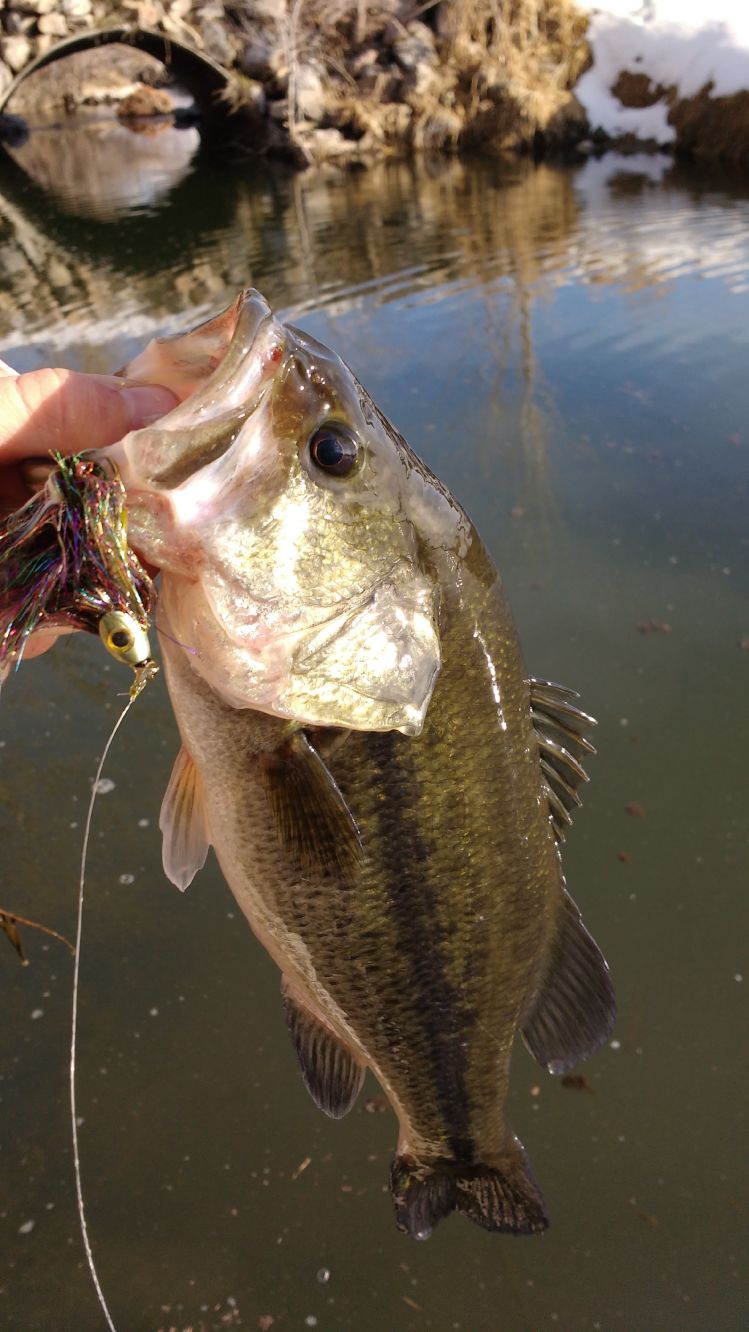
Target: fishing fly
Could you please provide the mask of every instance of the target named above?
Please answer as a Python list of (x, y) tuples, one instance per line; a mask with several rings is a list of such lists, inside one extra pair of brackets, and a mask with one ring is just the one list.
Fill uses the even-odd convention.
[[(0, 522), (0, 680), (20, 663), (30, 635), (39, 628), (77, 629), (98, 635), (109, 655), (134, 670), (129, 696), (107, 740), (92, 787), (85, 826), (80, 865), (72, 1001), (70, 1059), (70, 1111), (77, 1204), (84, 1249), (95, 1290), (110, 1332), (117, 1332), (99, 1281), (89, 1238), (83, 1197), (76, 1101), (76, 1057), (79, 981), (87, 852), (95, 800), (104, 764), (115, 736), (135, 700), (159, 669), (151, 656), (148, 629), (155, 599), (154, 584), (128, 543), (125, 491), (116, 468), (81, 455), (66, 457), (55, 455), (40, 489), (23, 506)], [(24, 960), (14, 917), (2, 913), (4, 929)]]
[(148, 627), (155, 600), (154, 584), (128, 543), (125, 488), (115, 467), (82, 454), (65, 457), (57, 454), (40, 490), (22, 507), (0, 521), (0, 677), (19, 664), (31, 632), (41, 628), (75, 629), (99, 635), (108, 651), (135, 671), (134, 688), (141, 686), (154, 672), (148, 639)]

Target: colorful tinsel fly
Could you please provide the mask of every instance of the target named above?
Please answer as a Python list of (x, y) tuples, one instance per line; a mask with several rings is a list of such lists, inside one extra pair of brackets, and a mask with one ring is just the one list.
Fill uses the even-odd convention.
[(40, 627), (70, 628), (96, 633), (102, 616), (112, 611), (125, 612), (146, 629), (156, 598), (152, 581), (128, 544), (124, 486), (115, 469), (83, 455), (55, 456), (55, 464), (42, 489), (21, 508), (0, 520), (0, 677), (21, 658), (29, 633)]

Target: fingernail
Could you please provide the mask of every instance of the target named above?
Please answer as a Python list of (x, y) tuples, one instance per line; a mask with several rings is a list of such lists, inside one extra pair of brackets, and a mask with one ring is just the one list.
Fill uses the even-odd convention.
[(177, 405), (177, 398), (171, 391), (161, 386), (149, 385), (122, 388), (121, 395), (127, 405), (130, 429), (137, 429), (161, 417)]

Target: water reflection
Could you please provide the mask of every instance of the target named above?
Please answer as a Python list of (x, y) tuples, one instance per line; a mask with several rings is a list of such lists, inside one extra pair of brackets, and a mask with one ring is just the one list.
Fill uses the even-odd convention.
[(187, 174), (201, 142), (195, 127), (176, 128), (170, 118), (122, 123), (112, 116), (99, 114), (86, 117), (80, 114), (74, 124), (37, 126), (22, 144), (9, 150), (18, 167), (65, 212), (110, 221), (119, 217), (123, 211), (156, 206)]
[[(711, 279), (710, 289), (739, 295), (749, 288), (749, 200), (720, 191), (722, 180), (686, 173), (665, 157), (604, 157), (575, 169), (471, 163), (448, 157), (381, 163), (366, 171), (294, 173), (254, 166), (241, 173), (220, 168), (199, 156), (192, 172), (184, 164), (164, 195), (149, 210), (124, 208), (122, 190), (141, 188), (132, 161), (115, 198), (105, 174), (86, 195), (87, 174), (60, 176), (65, 208), (50, 209), (50, 196), (16, 169), (4, 171), (5, 206), (0, 224), (0, 260), (6, 277), (0, 289), (0, 355), (22, 369), (53, 357), (95, 372), (123, 363), (146, 338), (206, 316), (250, 282), (260, 286), (275, 307), (298, 319), (313, 310), (326, 310), (325, 336), (337, 343), (368, 382), (392, 381), (403, 366), (399, 338), (384, 337), (372, 314), (375, 307), (409, 308), (419, 336), (408, 366), (412, 376), (425, 352), (431, 307), (439, 302), (442, 323), (455, 311), (461, 334), (447, 373), (432, 386), (435, 420), (460, 435), (461, 421), (454, 408), (456, 373), (482, 380), (481, 450), (476, 460), (486, 481), (491, 478), (497, 441), (507, 438), (508, 418), (516, 431), (514, 507), (522, 512), (530, 505), (546, 515), (545, 540), (552, 547), (556, 507), (548, 463), (548, 440), (557, 418), (538, 357), (534, 327), (554, 292), (620, 288), (646, 302), (660, 302), (679, 281)], [(668, 326), (647, 316), (624, 331), (618, 318), (603, 326), (594, 319), (567, 332), (567, 348), (583, 364), (594, 346), (607, 339), (613, 354), (638, 344), (653, 357), (703, 344), (705, 311), (712, 299), (703, 288), (703, 316), (663, 311)], [(749, 333), (739, 302), (720, 311), (735, 340), (746, 344)], [(120, 145), (127, 162), (131, 143), (144, 143), (146, 162), (154, 140), (138, 140), (122, 129)], [(45, 165), (39, 180), (54, 175), (52, 159), (35, 141)], [(442, 348), (430, 349), (433, 367), (445, 359)]]
[[(7, 349), (14, 324), (32, 335), (53, 318), (63, 345), (113, 318), (112, 291), (118, 290), (116, 324), (126, 332), (128, 317), (147, 315), (155, 325), (215, 299), (242, 282), (261, 280), (274, 303), (298, 311), (310, 305), (363, 301), (370, 285), (376, 282), (382, 301), (423, 294), (430, 300), (441, 286), (485, 284), (500, 275), (515, 275), (526, 284), (538, 278), (537, 240), (549, 244), (543, 267), (562, 267), (566, 243), (578, 212), (570, 178), (542, 169), (534, 173), (522, 168), (498, 177), (492, 170), (467, 172), (456, 159), (434, 165), (386, 163), (367, 172), (299, 177), (254, 169), (246, 178), (209, 168), (177, 183), (151, 216), (121, 217), (110, 225), (80, 224), (50, 210), (48, 197), (17, 175), (4, 181), (9, 204), (1, 252), (12, 278), (0, 297), (0, 340)], [(44, 248), (68, 270), (67, 284), (47, 280), (35, 261)], [(34, 260), (26, 266), (17, 256), (27, 253), (33, 235)], [(128, 277), (128, 292), (121, 292), (120, 277)]]
[[(13, 348), (16, 329), (27, 343), (53, 339), (61, 349), (87, 341), (142, 336), (147, 328), (178, 323), (183, 312), (206, 308), (243, 283), (260, 282), (275, 305), (298, 312), (312, 305), (348, 308), (366, 301), (369, 287), (376, 284), (379, 302), (458, 299), (463, 290), (479, 287), (486, 292), (508, 283), (524, 296), (517, 310), (522, 322), (532, 302), (558, 285), (615, 283), (636, 291), (687, 276), (717, 278), (736, 293), (749, 284), (749, 203), (744, 199), (725, 200), (663, 159), (606, 157), (569, 171), (527, 166), (467, 165), (455, 158), (381, 163), (366, 171), (290, 175), (253, 166), (241, 175), (205, 164), (186, 175), (193, 131), (166, 131), (166, 140), (185, 145), (168, 186), (151, 159), (159, 140), (108, 131), (95, 153), (100, 127), (92, 127), (64, 151), (34, 135), (24, 151), (42, 190), (4, 163), (0, 182), (4, 196), (0, 256), (6, 276), (0, 292), (0, 351)], [(64, 211), (51, 210), (48, 189), (61, 195)], [(129, 210), (131, 201), (151, 198), (149, 211)], [(67, 217), (67, 209), (89, 218)]]

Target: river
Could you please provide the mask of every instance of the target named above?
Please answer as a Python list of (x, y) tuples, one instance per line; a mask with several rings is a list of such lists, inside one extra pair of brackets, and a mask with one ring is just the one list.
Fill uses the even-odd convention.
[[(517, 1049), (510, 1116), (544, 1189), (554, 1225), (541, 1240), (498, 1238), (452, 1218), (423, 1246), (396, 1233), (386, 1181), (396, 1126), (372, 1082), (346, 1121), (326, 1121), (304, 1092), (281, 1011), (277, 972), (243, 921), (212, 859), (183, 897), (163, 879), (157, 815), (178, 740), (162, 682), (145, 691), (117, 740), (95, 815), (83, 941), (78, 1076), (82, 1168), (92, 1245), (119, 1332), (236, 1327), (329, 1332), (579, 1332), (738, 1332), (746, 1326), (746, 990), (749, 692), (749, 188), (650, 158), (602, 158), (569, 168), (427, 159), (346, 173), (216, 165), (198, 158), (91, 194), (90, 172), (59, 179), (50, 193), (6, 164), (0, 177), (0, 355), (21, 370), (51, 364), (110, 371), (156, 332), (188, 327), (251, 282), (290, 317), (342, 353), (380, 405), (471, 513), (505, 578), (531, 672), (573, 686), (599, 722), (585, 801), (564, 850), (568, 884), (612, 966), (621, 1013), (613, 1041), (584, 1067), (582, 1086), (560, 1086)], [(0, 1324), (13, 1332), (91, 1332), (104, 1326), (85, 1263), (77, 1221), (67, 1094), (72, 962), (63, 945), (26, 930), (27, 969), (0, 936), (1, 1032)], [(20, 670), (4, 687), (0, 705), (2, 906), (74, 934), (80, 843), (89, 783), (128, 680), (93, 640), (74, 639)]]

